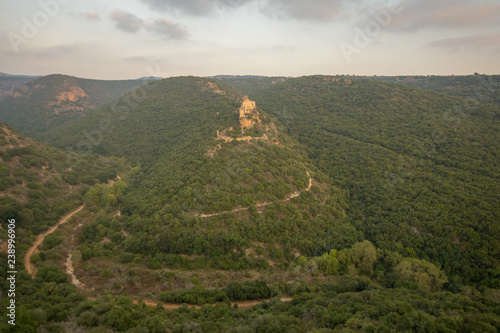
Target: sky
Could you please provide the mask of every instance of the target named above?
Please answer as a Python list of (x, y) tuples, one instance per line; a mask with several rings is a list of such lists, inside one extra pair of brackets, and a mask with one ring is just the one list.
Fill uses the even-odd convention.
[(433, 75), (500, 74), (500, 0), (404, 0), (396, 1), (374, 0), (100, 0), (21, 0), (13, 1), (1, 0), (0, 5), (0, 72), (22, 75), (46, 75), (56, 73), (96, 79), (128, 79), (149, 76), (167, 77), (186, 75), (207, 76), (223, 74), (230, 75), (301, 76), (314, 74), (385, 75)]

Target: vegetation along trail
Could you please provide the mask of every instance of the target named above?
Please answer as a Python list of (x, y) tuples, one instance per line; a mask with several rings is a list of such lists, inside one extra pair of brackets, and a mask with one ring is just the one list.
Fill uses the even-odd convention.
[(73, 216), (84, 208), (84, 205), (82, 205), (72, 212), (62, 217), (58, 223), (43, 233), (37, 236), (36, 240), (26, 253), (24, 259), (24, 264), (27, 271), (33, 278), (36, 276), (37, 271), (35, 265), (31, 262), (31, 258), (33, 254), (37, 251), (38, 246), (43, 242), (46, 236), (56, 231), (59, 226), (60, 225), (65, 223)]
[[(62, 217), (58, 223), (43, 233), (38, 235), (34, 243), (27, 252), (24, 259), (24, 265), (29, 274), (34, 278), (37, 272), (35, 265), (31, 261), (31, 257), (37, 250), (38, 246), (42, 244), (45, 238), (52, 233), (56, 231), (59, 226), (67, 222), (72, 217), (83, 209), (85, 205), (81, 205), (79, 208)], [(87, 289), (86, 285), (77, 279), (73, 267), (71, 249), (68, 257), (66, 263), (67, 268), (66, 273), (70, 275), (72, 283), (79, 289), (87, 291), (92, 291), (92, 289)], [(249, 308), (264, 302), (270, 301), (270, 299), (262, 299), (258, 300), (240, 301), (231, 303), (232, 307), (236, 304), (239, 308)], [(163, 307), (168, 310), (174, 310), (182, 307), (184, 304), (170, 303), (163, 303)], [(150, 300), (143, 300), (144, 304), (151, 306), (157, 306), (158, 302)], [(283, 302), (291, 301), (292, 299), (287, 297), (283, 297), (279, 299)], [(133, 303), (137, 304), (142, 300), (134, 299)], [(311, 188), (311, 178), (308, 190)], [(89, 297), (89, 300), (96, 300), (92, 297)], [(201, 308), (201, 306), (194, 306), (197, 308)], [(78, 226), (72, 231), (74, 232)], [(208, 304), (212, 306), (216, 304)]]
[[(237, 207), (230, 211), (225, 211), (209, 214), (196, 214), (195, 216), (204, 218), (217, 216), (220, 215), (228, 213), (232, 213), (241, 211), (245, 211), (249, 209), (249, 207)], [(303, 192), (301, 191), (296, 191), (284, 199), (279, 201), (281, 202), (285, 202), (289, 201), (294, 198), (296, 198)], [(309, 171), (307, 171), (307, 174), (309, 178), (309, 182), (308, 187), (303, 191), (308, 191), (311, 189), (312, 183), (312, 179), (310, 175)], [(266, 202), (262, 203), (259, 203), (255, 205), (258, 208), (264, 207), (269, 205), (273, 203), (271, 202)]]
[[(256, 300), (238, 301), (231, 303), (231, 306), (237, 305), (239, 309), (243, 309), (250, 308), (256, 305), (266, 302), (270, 301), (272, 299), (260, 299)], [(175, 310), (180, 308), (184, 306), (184, 304), (170, 303), (163, 303), (162, 301), (163, 308), (167, 310)], [(145, 300), (141, 301), (146, 305), (155, 307), (161, 302), (157, 302), (149, 300)], [(189, 308), (193, 308), (200, 309), (204, 306), (214, 306), (218, 304), (205, 304), (201, 306), (199, 305), (188, 305)], [(282, 302), (287, 302), (292, 301), (292, 297), (282, 297), (278, 299)], [(134, 298), (133, 303), (138, 305), (140, 301)]]

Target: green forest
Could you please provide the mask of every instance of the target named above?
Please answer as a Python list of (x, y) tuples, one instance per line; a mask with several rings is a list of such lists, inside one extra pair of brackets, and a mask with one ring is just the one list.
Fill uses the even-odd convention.
[[(57, 222), (63, 214), (79, 206), (84, 195), (91, 187), (98, 183), (107, 183), (109, 179), (114, 179), (119, 171), (123, 172), (129, 168), (123, 160), (116, 158), (107, 158), (96, 155), (83, 156), (59, 150), (44, 143), (36, 141), (25, 136), (5, 123), (0, 122), (0, 186), (0, 191), (4, 194), (0, 198), (0, 216), (2, 223), (9, 219), (15, 219), (23, 232), (19, 237), (33, 237)], [(1, 230), (2, 236), (6, 237), (6, 228)]]
[[(17, 327), (0, 322), (0, 332), (460, 332), (497, 332), (500, 328), (500, 268), (499, 97), (495, 77), (365, 78), (320, 75), (296, 78), (219, 76), (215, 78), (181, 77), (151, 82), (112, 101), (91, 111), (48, 126), (36, 133), (48, 144), (33, 140), (6, 124), (0, 122), (0, 241), (7, 238), (6, 219), (18, 220)], [(22, 266), (22, 258), (37, 236), (82, 204), (86, 207), (44, 240), (38, 252), (30, 258), (39, 271), (33, 279)], [(238, 111), (245, 96), (256, 102), (259, 120), (253, 129), (242, 130)], [(0, 289), (3, 296), (8, 289), (6, 254), (0, 252)], [(106, 87), (89, 83), (83, 90), (96, 92), (104, 102)], [(84, 285), (79, 285), (66, 273), (69, 253), (77, 277)], [(0, 306), (5, 309), (9, 300), (2, 296)]]
[(498, 106), (487, 103), (468, 104), (467, 100), (394, 85), (355, 80), (350, 83), (325, 81), (325, 77), (306, 77), (287, 81), (255, 96), (257, 103), (286, 124), (289, 135), (308, 147), (309, 156), (321, 170), (328, 174), (336, 186), (348, 192), (348, 220), (369, 240), (381, 248), (440, 263), (455, 283), (475, 284), (499, 288), (499, 272), (499, 181)]
[(474, 75), (454, 76), (436, 76), (432, 75), (424, 76), (388, 76), (362, 77), (366, 79), (401, 84), (423, 89), (460, 97), (465, 98), (472, 98), (479, 99), (483, 102), (500, 104), (500, 75), (482, 75), (476, 72)]

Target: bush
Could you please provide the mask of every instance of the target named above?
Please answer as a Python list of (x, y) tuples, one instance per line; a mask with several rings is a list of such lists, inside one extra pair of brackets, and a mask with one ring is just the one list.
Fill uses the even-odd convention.
[(43, 266), (38, 269), (37, 278), (38, 278), (46, 282), (66, 283), (67, 281), (67, 275), (57, 266), (53, 264), (48, 264)]
[(80, 316), (77, 321), (78, 325), (88, 327), (94, 327), (98, 326), (99, 322), (98, 317), (93, 311), (84, 311)]

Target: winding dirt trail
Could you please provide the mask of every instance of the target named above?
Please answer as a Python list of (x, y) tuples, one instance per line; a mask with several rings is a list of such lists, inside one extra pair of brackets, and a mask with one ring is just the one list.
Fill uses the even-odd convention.
[[(251, 207), (238, 207), (234, 209), (229, 211), (224, 211), (216, 213), (208, 214), (195, 214), (194, 216), (203, 218), (212, 217), (229, 213), (244, 211), (246, 211)], [(301, 191), (297, 191), (291, 194), (286, 198), (282, 200), (279, 201), (281, 202), (285, 202), (289, 201), (294, 198), (298, 197), (304, 191), (308, 191), (311, 189), (312, 185), (312, 179), (310, 175), (309, 171), (307, 171), (307, 175), (309, 176), (309, 182), (308, 186), (305, 190)], [(274, 202), (265, 202), (263, 203), (259, 203), (255, 205), (258, 208), (264, 207), (273, 203)]]
[(31, 256), (39, 251), (37, 249), (39, 245), (41, 245), (44, 240), (46, 236), (54, 232), (60, 225), (65, 223), (74, 215), (83, 209), (85, 205), (81, 205), (78, 209), (62, 217), (58, 223), (43, 233), (37, 236), (36, 240), (26, 253), (24, 259), (24, 265), (27, 271), (33, 278), (36, 276), (37, 270), (35, 266), (31, 261)]
[[(38, 236), (33, 244), (28, 250), (24, 258), (24, 264), (27, 271), (33, 278), (36, 276), (37, 270), (35, 266), (31, 261), (32, 254), (38, 253), (38, 246), (42, 244), (46, 236), (56, 231), (59, 226), (67, 222), (72, 217), (83, 209), (85, 205), (81, 205), (80, 207), (64, 216), (60, 220), (57, 224)], [(77, 228), (82, 226), (81, 224), (76, 226), (73, 230), (69, 255), (65, 263), (67, 268), (66, 273), (71, 277), (71, 283), (75, 285), (80, 290), (88, 292), (94, 291), (94, 288), (89, 288), (77, 278), (74, 272), (72, 257), (72, 250), (74, 243), (74, 234)], [(272, 299), (261, 299), (257, 300), (241, 301), (231, 303), (231, 306), (237, 305), (239, 309), (249, 308), (262, 303), (270, 301)], [(173, 310), (181, 308), (184, 304), (170, 303), (162, 303), (165, 310)], [(157, 302), (150, 300), (142, 300), (147, 306), (157, 306), (159, 302)], [(300, 195), (301, 191), (297, 191), (284, 200), (282, 201), (288, 201)], [(286, 297), (281, 297), (279, 301), (288, 302), (292, 300), (292, 298)], [(309, 179), (309, 185), (306, 191), (310, 190), (312, 184), (312, 180), (308, 171)], [(187, 305), (191, 308), (201, 309), (201, 306), (195, 305)], [(133, 303), (137, 304), (141, 302), (140, 300), (134, 298)], [(261, 207), (271, 203), (264, 203), (256, 206)], [(94, 297), (88, 297), (89, 300), (98, 300)], [(213, 306), (218, 304), (206, 304)]]
[[(239, 301), (230, 303), (232, 308), (236, 304), (238, 307), (238, 309), (243, 309), (250, 308), (254, 306), (262, 303), (271, 301), (271, 299), (257, 299), (259, 300)], [(169, 303), (163, 303), (163, 308), (167, 310), (175, 310), (183, 307), (183, 304)], [(215, 306), (222, 303), (217, 303), (215, 304), (206, 304), (201, 306), (199, 305), (192, 305), (188, 304), (189, 308), (201, 309), (202, 307), (207, 305), (211, 306)], [(144, 304), (156, 307), (159, 302), (148, 300), (143, 300)], [(292, 298), (288, 297), (281, 297), (280, 300), (282, 302), (287, 302), (292, 301)], [(141, 301), (134, 299), (133, 304), (139, 304)]]

